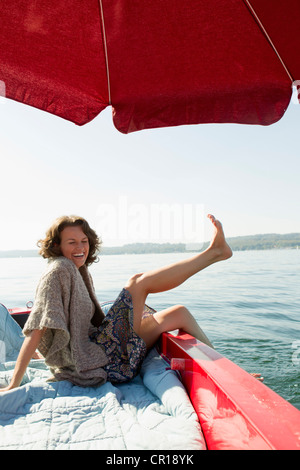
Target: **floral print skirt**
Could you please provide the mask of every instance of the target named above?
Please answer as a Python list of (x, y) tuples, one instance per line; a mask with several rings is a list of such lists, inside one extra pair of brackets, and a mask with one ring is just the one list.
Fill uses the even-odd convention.
[[(132, 298), (130, 292), (124, 288), (120, 293), (108, 312), (100, 327), (90, 336), (90, 340), (102, 347), (109, 359), (109, 363), (103, 367), (107, 374), (107, 381), (114, 383), (120, 383), (128, 381), (135, 377), (139, 371), (147, 352), (146, 345), (143, 339), (138, 336), (133, 329), (133, 309)], [(156, 311), (145, 305), (143, 318), (154, 313)]]

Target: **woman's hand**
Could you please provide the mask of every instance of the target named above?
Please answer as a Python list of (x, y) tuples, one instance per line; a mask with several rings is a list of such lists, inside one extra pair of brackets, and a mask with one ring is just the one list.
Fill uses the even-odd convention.
[(13, 389), (9, 386), (7, 386), (3, 388), (0, 388), (0, 394), (1, 392), (5, 392)]
[(12, 378), (10, 383), (7, 387), (0, 389), (0, 392), (7, 391), (15, 388), (19, 386), (22, 380), (28, 365), (33, 356), (36, 354), (36, 350), (43, 335), (46, 330), (46, 327), (42, 330), (32, 330), (25, 338), (18, 357), (16, 363)]

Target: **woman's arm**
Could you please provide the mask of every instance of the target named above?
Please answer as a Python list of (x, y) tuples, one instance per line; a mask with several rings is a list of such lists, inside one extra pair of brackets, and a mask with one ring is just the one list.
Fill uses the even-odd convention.
[(16, 363), (13, 375), (10, 383), (7, 387), (0, 389), (0, 392), (8, 391), (19, 386), (22, 380), (28, 365), (37, 348), (42, 337), (46, 329), (45, 327), (43, 330), (32, 330), (25, 338), (18, 357)]

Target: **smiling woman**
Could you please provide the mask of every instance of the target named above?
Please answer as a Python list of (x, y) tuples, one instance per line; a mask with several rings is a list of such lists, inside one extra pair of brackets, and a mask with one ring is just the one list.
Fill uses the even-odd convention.
[(100, 306), (88, 268), (96, 259), (101, 242), (96, 233), (83, 218), (75, 216), (66, 216), (56, 219), (47, 232), (45, 239), (39, 241), (40, 254), (50, 262), (38, 285), (33, 308), (23, 330), (25, 338), (19, 354), (10, 384), (2, 392), (19, 386), (31, 358), (38, 347), (53, 375), (53, 380), (68, 380), (77, 385), (86, 386), (99, 385), (107, 380), (113, 383), (121, 383), (130, 380), (137, 375), (148, 350), (153, 346), (163, 332), (177, 329), (181, 329), (195, 337), (209, 346), (213, 346), (189, 311), (183, 305), (175, 305), (158, 312), (154, 311), (145, 305), (148, 294), (161, 292), (175, 288), (190, 277), (214, 263), (231, 258), (232, 252), (226, 241), (221, 223), (213, 216), (209, 215), (214, 231), (210, 246), (204, 251), (186, 260), (174, 263), (165, 267), (133, 275), (127, 282), (106, 316)]
[(77, 268), (79, 268), (84, 265), (88, 257), (89, 251), (89, 242), (88, 238), (79, 226), (75, 226), (73, 227), (67, 227), (62, 231), (61, 236), (61, 240), (60, 247), (62, 255), (67, 258), (74, 262)]
[(63, 255), (67, 258), (72, 260), (78, 268), (85, 264), (88, 266), (97, 260), (98, 253), (102, 242), (94, 230), (89, 225), (85, 219), (78, 216), (72, 215), (70, 216), (63, 216), (56, 219), (46, 233), (46, 237), (38, 242), (40, 249), (39, 253), (45, 258), (55, 258)]

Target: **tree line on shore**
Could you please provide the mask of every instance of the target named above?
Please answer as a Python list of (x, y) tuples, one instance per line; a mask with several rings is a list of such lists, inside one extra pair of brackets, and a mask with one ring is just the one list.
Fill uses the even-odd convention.
[[(267, 234), (243, 236), (228, 238), (228, 242), (233, 250), (234, 251), (260, 250), (281, 249), (296, 249), (300, 248), (300, 233), (294, 233), (290, 234)], [(193, 251), (190, 246), (183, 243), (132, 243), (121, 246), (111, 247), (102, 246), (101, 255), (137, 254), (158, 253), (190, 252)], [(19, 257), (31, 257), (38, 256), (38, 250), (11, 250), (9, 251), (0, 251), (0, 258)], [(208, 245), (208, 242), (204, 243), (200, 251), (205, 249)], [(199, 251), (198, 249), (194, 251)]]

